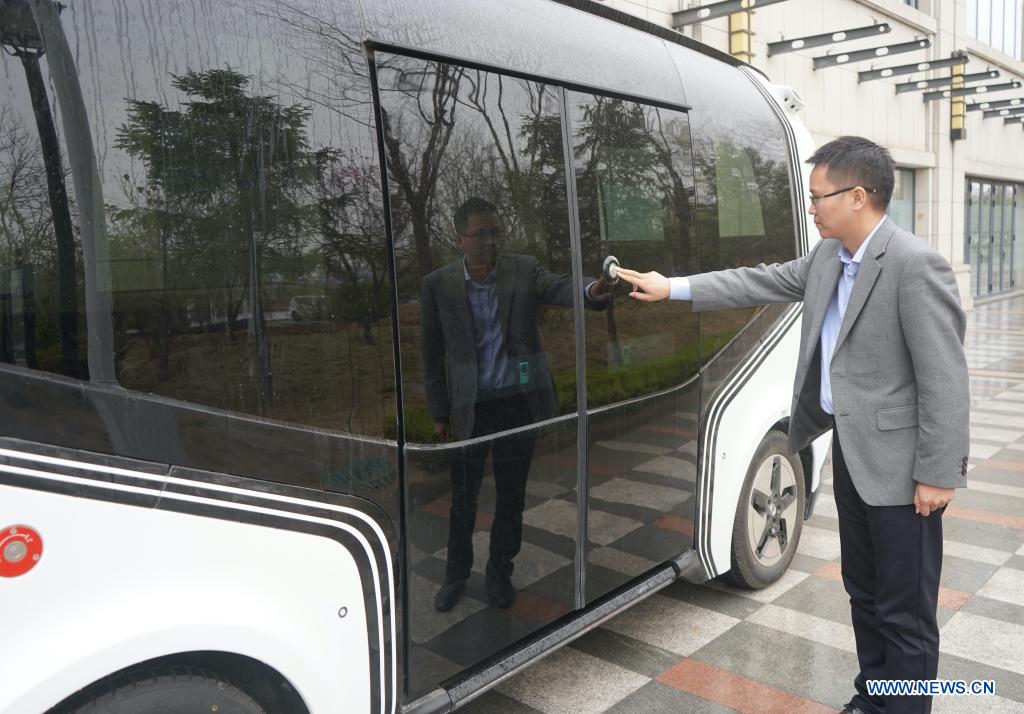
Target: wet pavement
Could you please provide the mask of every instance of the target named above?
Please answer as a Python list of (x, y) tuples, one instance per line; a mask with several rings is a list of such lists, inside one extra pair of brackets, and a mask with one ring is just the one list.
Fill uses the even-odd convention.
[[(851, 697), (857, 665), (847, 597), (840, 580), (838, 526), (830, 482), (827, 478), (813, 518), (805, 523), (798, 551), (788, 572), (776, 583), (762, 591), (743, 591), (714, 582), (699, 586), (675, 583), (471, 702), (463, 711), (472, 713), (743, 712), (752, 714), (836, 711)], [(944, 516), (945, 551), (939, 601), (941, 636), (940, 679), (995, 680), (996, 696), (935, 698), (933, 712), (1024, 712), (1024, 296), (977, 306), (968, 316), (966, 351), (971, 380), (971, 453), (968, 489), (960, 490)]]

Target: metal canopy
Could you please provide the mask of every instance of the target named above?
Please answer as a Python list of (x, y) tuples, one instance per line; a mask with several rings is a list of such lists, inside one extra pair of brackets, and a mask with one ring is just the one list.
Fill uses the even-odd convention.
[(858, 72), (858, 81), (862, 82), (902, 75), (912, 74), (916, 72), (955, 66), (969, 62), (969, 57), (964, 53), (959, 53), (949, 58), (922, 62)]
[(950, 85), (954, 79), (961, 79), (965, 82), (998, 78), (1001, 73), (997, 70), (988, 70), (988, 71), (971, 74), (966, 74), (955, 78), (951, 76), (933, 79), (913, 81), (896, 84), (896, 94)]
[(725, 1), (671, 13), (673, 29), (701, 22), (726, 16), (739, 11), (757, 8), (778, 3), (785, 0), (725, 0)]
[(1008, 107), (1024, 106), (1024, 98), (1012, 98), (1004, 100), (975, 102), (968, 104), (967, 111), (972, 111), (987, 110)]
[(771, 56), (795, 51), (808, 48), (824, 46), (835, 43), (844, 42), (887, 33), (891, 31), (891, 26), (887, 23), (882, 23), (869, 26), (803, 37), (791, 40), (784, 40), (773, 42), (767, 44), (767, 56)]
[(1024, 116), (1015, 116), (1017, 117), (1012, 117), (1004, 119), (1004, 125), (1024, 123)]
[(931, 46), (931, 41), (926, 38), (914, 41), (887, 46), (854, 51), (845, 53), (816, 57), (813, 61), (815, 70), (823, 68), (856, 62), (925, 49)]
[(969, 87), (931, 92), (926, 92), (923, 96), (923, 101), (928, 101), (973, 95), (1020, 88), (1023, 84), (1019, 81), (1014, 81), (999, 84), (979, 85)]
[(1009, 116), (1013, 116), (1024, 115), (1024, 105), (1020, 106), (1000, 109), (994, 109), (982, 112), (985, 119), (1000, 116), (1004, 117)]

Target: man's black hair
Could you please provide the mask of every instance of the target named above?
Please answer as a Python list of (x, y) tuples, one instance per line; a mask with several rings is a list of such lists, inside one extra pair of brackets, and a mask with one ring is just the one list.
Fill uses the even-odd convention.
[(477, 197), (471, 197), (464, 202), (456, 211), (453, 218), (454, 227), (457, 233), (462, 234), (468, 225), (469, 217), (473, 215), (478, 215), (497, 214), (497, 209), (494, 204), (484, 199)]
[(805, 163), (816, 166), (824, 163), (828, 179), (839, 188), (858, 186), (875, 191), (867, 194), (875, 207), (885, 211), (889, 205), (894, 188), (895, 179), (894, 174), (895, 166), (889, 151), (883, 147), (863, 137), (851, 136), (842, 136), (819, 148)]

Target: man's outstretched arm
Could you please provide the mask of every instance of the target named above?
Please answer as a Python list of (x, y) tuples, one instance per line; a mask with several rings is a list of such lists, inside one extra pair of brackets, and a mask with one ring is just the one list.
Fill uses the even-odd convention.
[(644, 273), (625, 268), (618, 268), (618, 275), (633, 286), (630, 296), (635, 299), (650, 302), (668, 298), (676, 300), (692, 300), (694, 311), (740, 307), (750, 307), (763, 304), (797, 302), (803, 300), (808, 271), (816, 251), (823, 243), (819, 243), (808, 255), (782, 264), (762, 265), (751, 268), (745, 267), (699, 274), (687, 277), (668, 278), (655, 271)]

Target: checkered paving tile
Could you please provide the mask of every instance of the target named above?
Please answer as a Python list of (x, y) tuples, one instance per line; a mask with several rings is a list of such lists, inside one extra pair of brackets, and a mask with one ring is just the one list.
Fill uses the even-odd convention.
[[(463, 711), (479, 714), (486, 712), (747, 712), (751, 714), (836, 711), (849, 699), (857, 666), (847, 597), (841, 584), (837, 519), (829, 478), (824, 481), (814, 517), (806, 524), (792, 567), (779, 582), (762, 591), (743, 591), (714, 581), (700, 586), (678, 581), (470, 703)], [(971, 376), (971, 450), (968, 488), (959, 492), (944, 516), (945, 548), (939, 607), (942, 655), (939, 677), (995, 680), (997, 695), (983, 698), (936, 698), (932, 709), (939, 714), (966, 712), (1024, 712), (1024, 368), (1024, 297), (980, 306), (970, 313), (966, 349)], [(618, 454), (594, 495), (607, 511), (608, 541), (591, 550), (591, 562), (610, 572), (639, 573), (653, 564), (629, 543), (648, 538), (651, 531), (692, 528), (692, 524), (670, 511), (691, 497), (694, 454), (674, 452), (666, 442), (632, 438), (600, 445), (609, 454)], [(654, 484), (680, 492), (657, 504), (630, 499), (627, 481), (645, 476), (665, 479)], [(539, 530), (557, 519), (545, 518), (564, 506), (539, 504), (530, 519)], [(470, 601), (452, 618), (481, 618), (486, 611)], [(426, 559), (443, 559), (443, 552)]]

